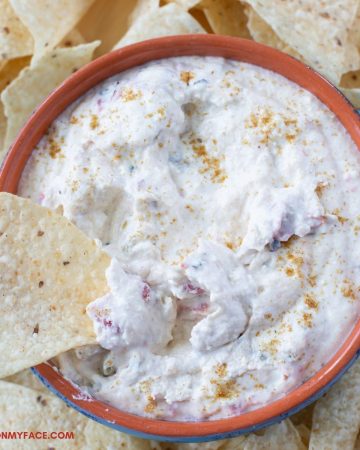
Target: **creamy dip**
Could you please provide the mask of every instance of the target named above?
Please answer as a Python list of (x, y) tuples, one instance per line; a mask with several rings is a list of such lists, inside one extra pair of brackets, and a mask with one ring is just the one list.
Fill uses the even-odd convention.
[(213, 57), (183, 57), (156, 61), (112, 77), (88, 92), (57, 118), (31, 156), (21, 180), (19, 194), (63, 213), (89, 236), (96, 239), (113, 260), (106, 274), (111, 292), (88, 305), (88, 313), (94, 325), (99, 345), (84, 347), (58, 357), (62, 373), (100, 400), (136, 414), (172, 420), (216, 419), (237, 415), (270, 402), (304, 382), (326, 363), (343, 342), (358, 317), (360, 276), (360, 165), (358, 149), (336, 117), (310, 93), (277, 74), (252, 65)]

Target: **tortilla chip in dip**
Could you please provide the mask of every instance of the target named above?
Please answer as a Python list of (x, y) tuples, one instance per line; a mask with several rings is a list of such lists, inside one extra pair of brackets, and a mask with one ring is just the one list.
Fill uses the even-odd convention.
[(0, 312), (2, 319), (0, 323), (0, 378), (13, 374), (21, 370), (45, 361), (71, 348), (95, 342), (95, 336), (91, 322), (86, 313), (85, 309), (88, 303), (107, 292), (105, 271), (109, 263), (109, 257), (98, 248), (94, 241), (90, 239), (65, 218), (28, 200), (6, 193), (0, 193)]

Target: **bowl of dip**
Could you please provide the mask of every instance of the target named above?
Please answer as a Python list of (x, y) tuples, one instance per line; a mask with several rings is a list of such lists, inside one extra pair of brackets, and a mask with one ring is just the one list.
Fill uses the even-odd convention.
[(142, 437), (170, 441), (197, 442), (235, 436), (282, 420), (321, 396), (355, 360), (360, 344), (360, 273), (358, 269), (360, 217), (360, 120), (352, 106), (326, 79), (300, 62), (272, 48), (247, 40), (215, 35), (186, 35), (161, 38), (134, 44), (101, 57), (73, 74), (38, 107), (21, 131), (9, 151), (0, 172), (0, 190), (16, 193), (61, 212), (92, 238), (96, 238), (113, 259), (106, 275), (112, 292), (87, 306), (100, 345), (79, 348), (33, 369), (43, 382), (72, 407), (102, 424)]

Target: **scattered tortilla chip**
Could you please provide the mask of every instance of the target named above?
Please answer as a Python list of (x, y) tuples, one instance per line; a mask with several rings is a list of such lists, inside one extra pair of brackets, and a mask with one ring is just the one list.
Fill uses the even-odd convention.
[(305, 450), (306, 448), (302, 442), (298, 432), (290, 420), (284, 420), (283, 422), (269, 427), (262, 431), (262, 434), (252, 434), (247, 437), (242, 448), (244, 450), (277, 450), (281, 449), (292, 450)]
[(356, 16), (353, 23), (349, 33), (349, 41), (351, 42), (358, 47), (359, 51), (360, 49), (360, 5), (359, 5)]
[(311, 0), (294, 0), (288, 3), (281, 0), (275, 0), (268, 2), (261, 0), (248, 0), (248, 2), (263, 19), (271, 26), (278, 36), (292, 48), (302, 55), (305, 60), (316, 69), (327, 76), (333, 82), (338, 83), (343, 73), (353, 70), (357, 70), (360, 66), (360, 55), (358, 49), (349, 39), (349, 31), (355, 19), (358, 6), (358, 0), (338, 0), (323, 2), (315, 2)]
[(114, 49), (133, 43), (148, 39), (162, 36), (192, 33), (205, 33), (205, 31), (193, 17), (176, 4), (172, 3), (157, 9), (153, 12), (142, 16), (136, 20), (122, 39), (115, 45)]
[(160, 6), (160, 0), (137, 0), (136, 4), (133, 10), (130, 15), (129, 20), (129, 25), (130, 25), (136, 21), (140, 16), (151, 13), (155, 11), (157, 11)]
[(50, 92), (54, 89), (67, 77), (83, 65), (91, 61), (94, 50), (99, 44), (99, 40), (91, 43), (69, 48), (62, 48), (56, 49), (34, 62), (23, 70), (15, 80), (2, 92), (1, 97), (8, 123), (4, 145), (5, 150), (9, 147), (19, 131), (33, 111), (44, 99)]
[(39, 379), (34, 375), (30, 369), (25, 369), (15, 374), (5, 378), (3, 381), (7, 381), (13, 383), (30, 388), (31, 389), (49, 394), (49, 389), (45, 387), (45, 385), (39, 381)]
[(87, 445), (85, 446), (86, 450), (102, 450), (106, 449), (137, 450), (156, 450), (156, 444), (152, 445), (150, 441), (133, 437), (108, 428), (89, 420), (86, 425), (84, 432)]
[(41, 448), (61, 450), (102, 450), (106, 449), (139, 450), (161, 450), (161, 446), (154, 442), (133, 437), (101, 425), (91, 420), (69, 407), (63, 402), (49, 392), (45, 393), (8, 382), (0, 381), (0, 430), (8, 432), (14, 431), (21, 432), (74, 432), (74, 439), (50, 439), (42, 440), (36, 439), (18, 440), (12, 439), (6, 441), (6, 450), (19, 450), (21, 443), (26, 442), (26, 450), (37, 450)]
[(59, 0), (55, 1), (41, 0), (9, 0), (16, 14), (28, 29), (33, 37), (34, 41), (34, 57), (37, 58), (45, 53), (50, 51), (72, 30), (89, 8), (94, 0)]
[(83, 416), (74, 410), (66, 406), (66, 404), (51, 394), (44, 394), (26, 387), (3, 381), (0, 381), (0, 428), (2, 431), (33, 432), (63, 432), (65, 431), (74, 432), (75, 439), (48, 439), (44, 440), (32, 439), (23, 440), (13, 439), (6, 440), (6, 450), (17, 450), (20, 448), (26, 448), (26, 450), (39, 450), (39, 448), (56, 448), (56, 450), (68, 449), (77, 450), (82, 450), (87, 447), (83, 431), (88, 420)]
[(314, 409), (313, 418), (313, 424), (310, 437), (310, 444), (309, 449), (314, 450), (324, 449), (334, 450), (338, 449), (343, 450), (353, 449), (360, 427), (360, 361), (358, 361), (353, 366), (334, 386), (334, 387), (317, 402)]
[(210, 25), (216, 34), (228, 35), (246, 38), (251, 38), (247, 27), (247, 17), (244, 10), (244, 4), (237, 0), (203, 0), (201, 6)]
[(19, 57), (32, 54), (34, 45), (32, 36), (24, 25), (16, 15), (8, 0), (0, 0), (0, 61)]
[(87, 305), (95, 299), (104, 295), (108, 289), (104, 273), (110, 262), (109, 257), (97, 247), (95, 243), (73, 225), (64, 217), (35, 204), (29, 200), (5, 193), (0, 193), (0, 295), (2, 299), (0, 307), (0, 378), (11, 375), (21, 370), (43, 362), (71, 348), (96, 342), (93, 326), (85, 311)]
[(247, 26), (252, 37), (256, 41), (272, 47), (284, 52), (300, 60), (304, 60), (303, 59), (300, 54), (287, 45), (274, 31), (255, 11), (250, 5), (245, 10), (246, 14), (248, 18)]

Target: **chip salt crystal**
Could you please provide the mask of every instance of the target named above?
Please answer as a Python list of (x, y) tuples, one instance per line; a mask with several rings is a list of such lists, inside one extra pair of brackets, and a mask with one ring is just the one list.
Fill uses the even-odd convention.
[(52, 211), (34, 204), (30, 201), (7, 193), (0, 193), (0, 310), (1, 314), (0, 331), (0, 377), (4, 377), (45, 361), (71, 348), (96, 342), (92, 324), (86, 314), (85, 308), (90, 302), (108, 291), (105, 275), (105, 271), (110, 262), (109, 257), (98, 248), (96, 244), (66, 219)]

